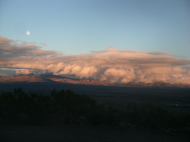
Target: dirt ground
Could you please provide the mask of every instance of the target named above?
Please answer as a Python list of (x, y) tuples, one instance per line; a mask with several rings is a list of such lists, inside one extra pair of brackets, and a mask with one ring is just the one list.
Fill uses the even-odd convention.
[(0, 133), (0, 142), (190, 142), (190, 136), (183, 134), (174, 133), (158, 132), (132, 128), (110, 127), (102, 127), (104, 126), (99, 127), (89, 126), (76, 126), (72, 125), (62, 126), (11, 126), (2, 126), (1, 124)]

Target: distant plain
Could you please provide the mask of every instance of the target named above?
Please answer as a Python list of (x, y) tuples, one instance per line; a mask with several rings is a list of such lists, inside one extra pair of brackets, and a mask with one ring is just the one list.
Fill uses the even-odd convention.
[(58, 90), (57, 91), (70, 89), (72, 91), (78, 94), (84, 94), (95, 99), (98, 103), (103, 105), (106, 106), (112, 106), (116, 108), (121, 108), (121, 109), (127, 106), (127, 104), (131, 104), (135, 103), (137, 105), (145, 104), (146, 103), (150, 103), (154, 105), (166, 108), (169, 110), (174, 111), (190, 111), (190, 88), (172, 88), (150, 87), (127, 87), (105, 86), (92, 85), (72, 84), (66, 83), (50, 82), (14, 82), (10, 83), (0, 83), (0, 93), (2, 93), (8, 91), (12, 91), (17, 88), (22, 88), (24, 92), (28, 94), (32, 93), (36, 93), (44, 95), (50, 95), (50, 92), (54, 89)]

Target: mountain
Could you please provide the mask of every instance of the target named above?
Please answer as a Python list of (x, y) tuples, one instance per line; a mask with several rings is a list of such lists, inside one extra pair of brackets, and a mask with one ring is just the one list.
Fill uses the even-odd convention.
[(147, 83), (141, 82), (130, 82), (125, 84), (113, 83), (112, 83), (108, 81), (104, 81), (88, 79), (82, 79), (67, 77), (59, 76), (50, 74), (40, 75), (28, 74), (30, 75), (20, 75), (9, 77), (0, 77), (0, 83), (20, 82), (55, 82), (72, 84), (76, 84), (91, 85), (109, 86), (114, 86), (131, 87), (152, 87), (169, 88), (173, 87), (176, 88), (190, 88), (190, 84), (174, 84), (162, 82)]

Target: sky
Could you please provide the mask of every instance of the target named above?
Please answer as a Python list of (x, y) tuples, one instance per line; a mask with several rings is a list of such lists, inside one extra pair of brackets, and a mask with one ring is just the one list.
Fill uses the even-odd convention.
[[(81, 78), (91, 78), (113, 82), (120, 82), (124, 83), (132, 81), (151, 82), (155, 80), (173, 83), (179, 82), (184, 83), (189, 83), (190, 73), (189, 69), (190, 57), (190, 1), (188, 0), (101, 0), (8, 0), (0, 0), (0, 64), (0, 76), (9, 76), (20, 73), (43, 72), (51, 72), (56, 75), (71, 75)], [(28, 30), (30, 34), (25, 34)]]

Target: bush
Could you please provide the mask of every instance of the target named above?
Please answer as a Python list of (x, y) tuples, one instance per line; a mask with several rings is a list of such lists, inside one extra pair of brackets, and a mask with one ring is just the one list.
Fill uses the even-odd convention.
[(31, 93), (30, 95), (25, 94), (21, 88), (19, 88), (14, 90), (14, 92), (7, 92), (3, 93), (0, 97), (0, 117), (4, 122), (18, 124), (31, 124), (40, 125), (52, 123), (67, 124), (75, 124), (106, 125), (111, 126), (118, 125), (121, 120), (125, 122), (126, 124), (130, 124), (136, 127), (144, 128), (154, 130), (170, 130), (183, 132), (188, 133), (190, 125), (190, 113), (173, 113), (169, 112), (165, 109), (158, 107), (154, 106), (151, 104), (145, 104), (140, 106), (127, 104), (126, 111), (118, 110), (112, 107), (105, 108), (104, 106), (100, 105), (93, 99), (85, 95), (76, 94), (70, 90), (62, 90), (60, 91), (52, 90), (50, 96), (44, 95), (39, 95), (35, 93)]
[(126, 108), (128, 113), (122, 116), (128, 122), (138, 127), (148, 128), (152, 130), (171, 130), (178, 131), (185, 130), (190, 126), (189, 123), (190, 117), (189, 113), (184, 113), (178, 114), (180, 113), (169, 112), (165, 109), (158, 107), (154, 106), (151, 104), (145, 104), (141, 106), (136, 106), (134, 103), (132, 107), (127, 107), (132, 105), (128, 105)]

